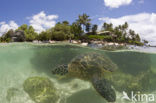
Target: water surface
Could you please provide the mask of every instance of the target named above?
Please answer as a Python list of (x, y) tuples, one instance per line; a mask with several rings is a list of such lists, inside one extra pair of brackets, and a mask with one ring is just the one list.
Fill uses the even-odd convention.
[[(146, 53), (134, 51), (115, 51), (113, 52), (95, 49), (73, 45), (64, 44), (52, 45), (37, 45), (29, 43), (16, 43), (14, 44), (0, 44), (0, 103), (34, 103), (23, 89), (23, 82), (29, 77), (38, 76), (47, 77), (53, 82), (60, 93), (60, 103), (107, 103), (105, 99), (98, 94), (90, 82), (71, 77), (61, 79), (50, 72), (57, 66), (64, 64), (68, 64), (74, 58), (79, 55), (86, 53), (94, 52), (99, 53), (102, 55), (106, 55), (118, 66), (118, 70), (113, 73), (109, 79), (111, 82), (113, 87), (116, 91), (117, 97), (117, 101), (114, 103), (131, 103), (133, 102), (122, 100), (123, 93), (122, 95), (123, 90), (128, 93), (133, 90), (135, 92), (140, 91), (141, 93), (152, 94), (156, 95), (156, 57), (156, 53)], [(7, 96), (7, 91), (11, 88), (18, 88), (18, 92), (8, 101)], [(138, 103), (147, 103), (146, 101)], [(148, 102), (151, 103), (156, 103), (154, 102)]]

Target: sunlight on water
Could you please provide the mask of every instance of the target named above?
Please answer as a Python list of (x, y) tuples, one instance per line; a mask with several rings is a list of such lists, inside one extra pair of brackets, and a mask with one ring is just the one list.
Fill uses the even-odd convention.
[[(118, 70), (114, 71), (111, 76), (107, 78), (110, 82), (112, 86), (116, 91), (117, 99), (115, 103), (134, 103), (134, 102), (125, 100), (122, 99), (124, 90), (130, 98), (131, 94), (131, 91), (137, 92), (140, 91), (140, 95), (143, 94), (155, 94), (155, 101), (148, 103), (155, 103), (156, 101), (156, 62), (155, 64), (156, 58), (156, 54), (152, 53), (145, 53), (129, 51), (113, 52), (106, 51), (87, 48), (74, 45), (37, 45), (25, 43), (21, 44), (15, 44), (0, 44), (0, 103), (35, 103), (23, 89), (23, 84), (26, 79), (30, 77), (38, 76), (43, 77), (48, 77), (54, 84), (57, 90), (59, 97), (58, 103), (108, 103), (100, 94), (96, 92), (91, 82), (68, 76), (64, 76), (52, 75), (52, 70), (56, 67), (63, 64), (66, 65), (70, 63), (72, 59), (82, 54), (87, 53), (94, 52), (99, 53), (103, 55), (107, 55), (118, 67)], [(137, 103), (147, 103), (147, 101), (136, 102)]]

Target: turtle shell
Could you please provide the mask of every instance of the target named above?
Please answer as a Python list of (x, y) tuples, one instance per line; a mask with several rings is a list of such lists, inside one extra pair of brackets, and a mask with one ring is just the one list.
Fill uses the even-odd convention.
[(68, 71), (71, 76), (79, 78), (85, 80), (91, 80), (94, 74), (98, 74), (99, 78), (100, 77), (105, 74), (104, 73), (108, 72), (112, 72), (117, 69), (116, 63), (115, 65), (107, 56), (101, 54), (95, 53), (88, 53), (78, 56), (72, 60), (68, 66)]

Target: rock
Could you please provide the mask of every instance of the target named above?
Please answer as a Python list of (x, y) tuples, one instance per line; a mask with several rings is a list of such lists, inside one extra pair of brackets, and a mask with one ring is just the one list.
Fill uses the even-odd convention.
[(50, 41), (48, 42), (53, 44), (57, 42), (50, 40)]
[(84, 46), (88, 46), (88, 43), (83, 43), (80, 45)]
[(50, 43), (50, 41), (46, 40), (44, 41), (41, 42), (43, 43)]
[(59, 97), (57, 93), (56, 89), (53, 84), (48, 78), (40, 77), (31, 77), (27, 79), (24, 82), (23, 87), (25, 92), (28, 93), (28, 94), (33, 101), (37, 103), (55, 103), (57, 102)]
[(39, 43), (39, 41), (37, 40), (33, 40), (33, 43)]
[(104, 46), (102, 44), (98, 44), (99, 48), (100, 47)]
[(76, 41), (79, 43), (81, 43), (81, 40)]
[(126, 44), (121, 43), (120, 45), (122, 46), (126, 46)]
[(72, 41), (72, 43), (77, 44), (79, 43), (76, 41)]
[(114, 43), (115, 46), (119, 46), (119, 44), (118, 43)]
[(114, 45), (114, 43), (107, 43), (107, 45)]

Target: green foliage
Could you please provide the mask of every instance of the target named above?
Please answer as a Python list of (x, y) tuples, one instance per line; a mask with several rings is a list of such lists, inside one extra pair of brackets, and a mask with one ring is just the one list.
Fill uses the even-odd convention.
[(7, 33), (3, 34), (1, 38), (0, 37), (0, 42), (11, 42), (11, 38), (14, 32), (11, 28)]
[(136, 44), (134, 45), (143, 46), (144, 44), (144, 43), (137, 41), (133, 42)]
[[(91, 20), (88, 15), (84, 13), (84, 14), (78, 16), (78, 19), (70, 25), (71, 24), (67, 21), (59, 22), (52, 28), (42, 32), (38, 35), (35, 31), (33, 27), (26, 24), (21, 25), (16, 31), (18, 30), (22, 30), (24, 32), (24, 36), (25, 36), (24, 40), (28, 41), (39, 40), (43, 41), (50, 40), (56, 40), (60, 41), (65, 40), (78, 39), (80, 40), (89, 42), (91, 40), (101, 40), (111, 42), (126, 43), (135, 45), (139, 45), (139, 46), (143, 45), (143, 44), (139, 35), (140, 34), (135, 33), (135, 31), (130, 29), (129, 31), (128, 28), (129, 26), (127, 22), (126, 22), (122, 25), (121, 25), (114, 27), (112, 23), (104, 23), (102, 27), (101, 34), (97, 33), (98, 25), (94, 24), (94, 25), (91, 24)], [(12, 40), (12, 36), (10, 35), (14, 34), (14, 32), (13, 30), (9, 30), (8, 32), (3, 35), (0, 39), (0, 42), (9, 42)], [(146, 44), (149, 42), (144, 40), (144, 44)], [(85, 31), (87, 32), (85, 35)]]
[(6, 38), (5, 41), (6, 42), (8, 43), (11, 42), (11, 38)]
[(106, 36), (94, 35), (90, 35), (87, 37), (91, 40), (104, 40), (108, 41), (112, 39), (112, 37), (110, 36)]
[[(129, 27), (127, 22), (126, 22), (122, 25), (118, 25), (120, 26), (113, 27), (113, 25), (111, 22), (110, 24), (104, 23), (102, 29), (102, 31), (107, 31), (111, 32), (112, 35), (113, 33), (112, 37), (112, 41), (123, 43), (127, 43), (141, 46), (144, 44), (142, 42), (141, 44), (141, 39), (139, 35), (140, 34), (136, 34), (135, 31), (130, 29), (128, 32), (128, 27)], [(114, 35), (114, 38), (113, 36)]]
[(89, 23), (87, 23), (86, 26), (86, 31), (89, 32), (90, 32), (91, 28), (91, 24)]
[(80, 40), (83, 42), (89, 42), (89, 40), (88, 35), (83, 35), (76, 38)]
[(12, 34), (13, 36), (14, 31), (12, 29), (10, 30), (5, 34), (4, 35), (4, 39), (11, 38)]
[(48, 31), (44, 31), (39, 34), (38, 39), (39, 40), (43, 41), (50, 40), (51, 40), (51, 33), (47, 30)]
[(131, 44), (141, 46), (145, 45), (144, 44), (144, 43), (137, 41), (129, 40), (128, 43)]
[(65, 23), (59, 23), (61, 24), (56, 24), (54, 28), (52, 28), (52, 39), (55, 40), (66, 40), (70, 39), (74, 37), (74, 33), (73, 35), (71, 31), (71, 26)]
[(111, 22), (110, 24), (104, 23), (102, 29), (106, 31), (113, 31), (113, 24)]
[(85, 14), (79, 15), (77, 22), (82, 26), (83, 32), (85, 31), (85, 28), (89, 29), (86, 27), (89, 23), (90, 25), (91, 18), (90, 20), (88, 15), (84, 13)]
[(67, 21), (63, 21), (62, 24), (67, 25), (69, 25), (69, 22)]
[(24, 24), (20, 26), (17, 30), (21, 30), (24, 31), (25, 37), (26, 37), (26, 41), (32, 41), (36, 39), (37, 39), (38, 34), (37, 34), (32, 26), (28, 26), (27, 24)]
[(37, 34), (32, 26), (29, 26), (26, 34), (25, 33), (26, 39), (26, 41), (32, 41), (36, 39), (38, 34)]
[(18, 29), (19, 30), (27, 31), (28, 27), (28, 25), (26, 24), (21, 25)]
[(145, 44), (148, 44), (148, 41), (147, 40), (143, 40), (144, 45)]
[(80, 25), (76, 22), (74, 22), (71, 26), (71, 33), (74, 34), (75, 37), (81, 36), (82, 32), (83, 33), (81, 25)]
[(92, 33), (95, 34), (96, 34), (98, 27), (98, 25), (94, 24), (92, 27)]

